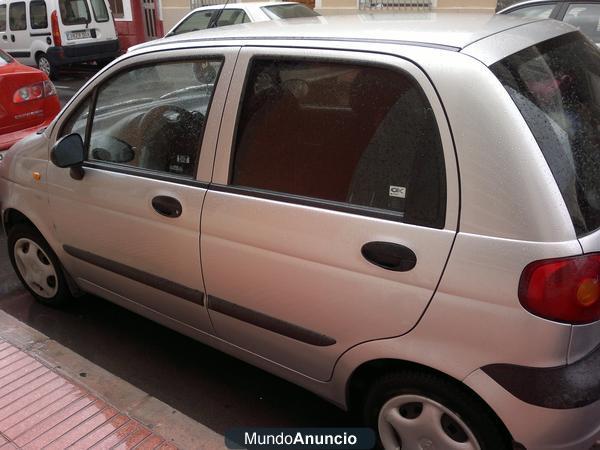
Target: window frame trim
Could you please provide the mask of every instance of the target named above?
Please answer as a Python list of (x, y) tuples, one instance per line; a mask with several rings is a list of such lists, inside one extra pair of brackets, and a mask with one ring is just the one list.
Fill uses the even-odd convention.
[[(430, 229), (449, 230), (457, 230), (460, 205), (460, 195), (459, 180), (454, 187), (454, 177), (458, 178), (458, 170), (456, 160), (449, 164), (449, 157), (456, 158), (453, 138), (450, 143), (444, 137), (442, 126), (450, 128), (442, 103), (430, 80), (421, 68), (413, 62), (401, 56), (370, 51), (366, 52), (347, 48), (341, 49), (322, 48), (261, 46), (262, 47), (242, 47), (236, 66), (236, 74), (232, 80), (232, 85), (239, 81), (240, 72), (244, 78), (239, 92), (229, 93), (222, 121), (227, 124), (235, 116), (233, 129), (221, 130), (213, 175), (212, 190), (231, 193), (269, 200), (314, 207), (333, 212), (343, 212), (401, 223), (408, 226), (418, 226)], [(382, 68), (402, 73), (412, 78), (432, 108), (440, 136), (441, 148), (444, 163), (446, 190), (444, 226), (440, 227), (417, 225), (402, 221), (399, 214), (390, 210), (322, 199), (231, 184), (235, 151), (242, 106), (249, 78), (252, 61), (256, 59), (304, 60), (352, 64)], [(433, 90), (435, 95), (425, 89), (425, 80)], [(433, 99), (441, 106), (442, 111), (436, 111)], [(223, 136), (224, 132), (229, 133), (224, 140)], [(450, 170), (455, 170), (456, 174), (450, 174)], [(306, 55), (306, 50), (311, 51), (310, 55)]]
[[(86, 156), (83, 166), (111, 172), (129, 174), (162, 181), (166, 181), (185, 185), (202, 186), (208, 186), (213, 169), (212, 164), (208, 167), (208, 161), (213, 162), (218, 135), (218, 127), (215, 131), (215, 123), (220, 126), (226, 95), (239, 49), (239, 46), (209, 46), (199, 48), (165, 52), (159, 51), (150, 52), (140, 55), (125, 57), (110, 70), (104, 72), (95, 77), (71, 99), (58, 115), (48, 131), (50, 141), (49, 152), (52, 147), (63, 135), (63, 130), (66, 124), (76, 112), (78, 107), (90, 99), (88, 114), (85, 131), (84, 144)], [(192, 178), (173, 174), (130, 166), (123, 164), (88, 160), (89, 145), (91, 134), (91, 128), (99, 89), (112, 78), (126, 71), (145, 66), (173, 62), (181, 62), (199, 60), (209, 58), (219, 59), (222, 63), (209, 106), (207, 110), (205, 126), (200, 141)], [(212, 143), (205, 141), (209, 128), (212, 135)]]

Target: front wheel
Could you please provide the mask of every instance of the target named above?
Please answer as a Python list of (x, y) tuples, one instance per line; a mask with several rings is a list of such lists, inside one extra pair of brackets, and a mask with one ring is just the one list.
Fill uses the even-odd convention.
[(511, 439), (504, 426), (488, 407), (473, 393), (456, 382), (433, 373), (409, 370), (405, 372), (391, 373), (375, 381), (367, 396), (364, 406), (364, 420), (377, 434), (380, 448), (410, 450), (414, 449), (473, 450), (512, 450)]
[(46, 54), (44, 53), (39, 53), (36, 58), (37, 68), (46, 74), (51, 80), (56, 80), (59, 74), (58, 67), (51, 64)]
[(60, 264), (57, 257), (46, 241), (36, 229), (26, 224), (17, 224), (8, 231), (8, 248), (10, 261), (21, 282), (39, 302), (52, 306), (64, 306), (72, 297)]

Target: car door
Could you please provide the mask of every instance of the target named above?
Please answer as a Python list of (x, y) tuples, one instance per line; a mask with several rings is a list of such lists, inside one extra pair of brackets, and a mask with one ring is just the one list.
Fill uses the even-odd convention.
[(16, 58), (21, 62), (25, 64), (33, 64), (34, 62), (31, 53), (29, 32), (28, 28), (27, 7), (27, 3), (23, 1), (17, 1), (8, 3), (8, 16), (7, 39), (2, 41), (5, 42), (3, 46), (10, 55)]
[(226, 91), (237, 50), (230, 48), (171, 52), (168, 56), (154, 53), (122, 61), (81, 93), (62, 116), (52, 132), (52, 142), (71, 133), (78, 133), (84, 138), (88, 156), (83, 166), (84, 175), (49, 164), (48, 181), (53, 224), (61, 244), (61, 260), (69, 273), (84, 290), (104, 297), (142, 313), (159, 313), (158, 320), (165, 316), (203, 331), (211, 330), (205, 307), (203, 282), (199, 251), (200, 214), (212, 168), (214, 149)]
[(361, 342), (404, 334), (417, 324), (433, 295), (454, 241), (458, 216), (458, 187), (454, 152), (443, 110), (427, 77), (412, 63), (390, 56), (339, 51), (255, 48), (242, 49), (225, 110), (211, 187), (207, 194), (202, 215), (201, 251), (210, 316), (218, 336), (266, 359), (321, 381), (329, 379), (336, 360), (344, 351)]

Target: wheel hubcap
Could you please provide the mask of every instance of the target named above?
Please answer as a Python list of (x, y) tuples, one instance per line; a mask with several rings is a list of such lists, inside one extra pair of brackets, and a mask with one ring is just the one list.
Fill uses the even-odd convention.
[(56, 270), (48, 256), (40, 246), (33, 241), (27, 238), (21, 238), (14, 244), (14, 256), (17, 268), (20, 274), (30, 289), (40, 296), (46, 298), (50, 298), (57, 294), (58, 286), (58, 279)]
[(378, 418), (378, 427), (381, 440), (385, 449), (422, 450), (480, 450), (480, 447), (474, 435), (461, 418), (444, 406), (426, 397), (415, 395), (401, 395), (391, 399), (383, 405)]
[(38, 68), (48, 75), (49, 75), (51, 70), (49, 61), (44, 57), (40, 57), (38, 61)]

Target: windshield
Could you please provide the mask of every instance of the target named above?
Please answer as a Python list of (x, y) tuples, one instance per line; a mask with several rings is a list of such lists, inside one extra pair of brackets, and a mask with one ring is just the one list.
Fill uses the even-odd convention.
[(312, 17), (321, 15), (311, 9), (301, 4), (289, 4), (285, 5), (279, 5), (267, 6), (261, 8), (271, 19), (286, 19), (306, 17)]
[(90, 22), (90, 13), (87, 4), (85, 0), (59, 0), (59, 5), (62, 21), (64, 25), (69, 25), (86, 24)]
[(600, 228), (600, 53), (596, 47), (578, 33), (571, 33), (535, 45), (508, 57), (493, 65), (491, 69), (502, 83), (523, 115), (537, 141), (552, 172), (564, 199), (578, 236), (585, 234)]

